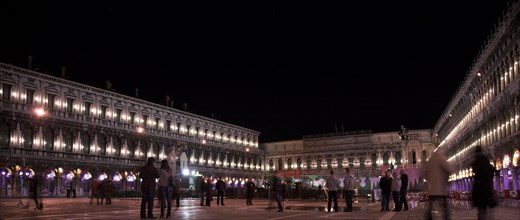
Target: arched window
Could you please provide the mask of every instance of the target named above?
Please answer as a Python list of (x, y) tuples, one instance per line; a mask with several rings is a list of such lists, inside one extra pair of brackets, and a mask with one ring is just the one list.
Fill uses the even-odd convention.
[(290, 157), (287, 161), (287, 169), (290, 169), (288, 170), (292, 169), (292, 160)]
[(283, 164), (282, 159), (279, 159), (278, 162), (278, 170), (282, 170), (283, 168)]
[(302, 169), (302, 160), (299, 156), (297, 159), (297, 167), (298, 169)]

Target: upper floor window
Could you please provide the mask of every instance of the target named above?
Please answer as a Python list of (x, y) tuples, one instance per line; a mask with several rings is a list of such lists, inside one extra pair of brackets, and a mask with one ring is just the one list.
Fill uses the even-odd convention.
[(147, 115), (143, 115), (144, 126), (147, 127), (148, 123), (148, 116)]
[(107, 106), (101, 106), (101, 117), (102, 119), (106, 119)]
[(55, 98), (56, 96), (52, 94), (47, 94), (47, 108), (52, 110), (53, 109), (54, 109)]
[(166, 124), (166, 129), (167, 131), (171, 131), (172, 130), (171, 127), (171, 121), (168, 121), (167, 119)]
[(85, 102), (84, 104), (84, 108), (83, 113), (84, 115), (89, 116), (90, 114), (90, 110), (92, 103), (88, 102)]
[(135, 117), (136, 113), (134, 112), (130, 112), (130, 120), (131, 124), (135, 124)]
[(10, 101), (11, 91), (11, 85), (7, 84), (3, 84), (2, 89), (2, 100)]
[(122, 110), (120, 109), (116, 109), (116, 114), (115, 119), (118, 123), (119, 121), (120, 123), (121, 117)]
[(157, 129), (159, 128), (159, 124), (160, 118), (155, 118), (155, 126), (154, 124), (156, 130)]
[(26, 91), (26, 95), (25, 104), (30, 105), (32, 105), (34, 102), (34, 95), (35, 91), (31, 89), (27, 89)]
[(72, 113), (73, 109), (74, 99), (70, 98), (67, 98), (66, 109), (67, 112)]

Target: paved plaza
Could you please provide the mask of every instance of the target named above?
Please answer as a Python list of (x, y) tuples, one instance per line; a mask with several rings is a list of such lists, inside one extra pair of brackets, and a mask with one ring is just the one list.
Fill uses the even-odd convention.
[[(244, 199), (225, 199), (226, 206), (216, 206), (215, 200), (211, 207), (199, 206), (199, 200), (181, 200), (181, 206), (172, 210), (172, 219), (256, 219), (297, 219), (301, 220), (320, 219), (393, 219), (397, 220), (406, 219), (424, 219), (424, 210), (421, 205), (408, 211), (398, 212), (380, 212), (380, 203), (355, 204), (353, 212), (344, 212), (340, 211), (329, 213), (325, 211), (326, 201), (322, 200), (288, 200), (285, 212), (278, 212), (274, 209), (267, 210), (266, 208), (269, 203), (268, 199), (253, 199), (253, 206), (247, 206)], [(41, 210), (34, 209), (35, 204), (27, 199), (21, 199), (25, 206), (29, 201), (29, 207), (21, 207), (19, 199), (0, 199), (0, 219), (101, 219), (139, 219), (140, 198), (114, 198), (111, 205), (89, 205), (89, 198), (43, 198), (45, 208)], [(490, 219), (511, 220), (520, 220), (520, 207), (498, 207), (492, 210)], [(450, 208), (451, 219), (462, 220), (476, 219), (477, 209), (466, 209)], [(155, 202), (154, 215), (159, 218), (160, 212), (157, 200)], [(434, 217), (440, 218), (440, 213), (434, 213)], [(344, 208), (344, 200), (341, 200), (340, 207)]]

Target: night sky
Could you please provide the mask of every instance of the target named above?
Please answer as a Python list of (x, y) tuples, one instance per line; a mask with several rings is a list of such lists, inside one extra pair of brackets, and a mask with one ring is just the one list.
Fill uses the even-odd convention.
[(102, 88), (108, 80), (117, 93), (133, 96), (137, 87), (140, 98), (163, 105), (168, 94), (178, 109), (187, 102), (189, 112), (223, 121), (261, 132), (260, 142), (300, 139), (305, 135), (362, 130), (377, 132), (398, 131), (402, 125), (410, 129), (428, 129), (433, 127), (463, 80), (471, 64), (505, 8), (507, 1), (391, 1), (341, 4), (301, 2), (266, 4), (262, 2), (243, 4), (178, 5), (143, 2), (90, 3), (68, 5), (64, 3), (0, 3), (1, 40), (0, 62), (26, 67), (28, 54), (33, 56), (33, 67), (44, 73), (60, 76), (62, 66), (66, 67), (66, 78), (75, 81)]

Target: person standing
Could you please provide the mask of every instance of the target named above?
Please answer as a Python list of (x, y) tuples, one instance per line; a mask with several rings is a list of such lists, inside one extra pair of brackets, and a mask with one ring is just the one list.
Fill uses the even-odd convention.
[(330, 172), (330, 175), (327, 177), (325, 186), (326, 186), (328, 194), (328, 207), (327, 211), (330, 212), (331, 212), (331, 202), (334, 201), (334, 211), (336, 212), (338, 211), (337, 192), (339, 184), (339, 179), (334, 175), (334, 171), (332, 169)]
[[(401, 169), (400, 172), (401, 187), (400, 192), (400, 201), (399, 210), (409, 211), (408, 205), (407, 198), (406, 199), (407, 194), (408, 184), (408, 176), (404, 169)], [(404, 205), (404, 210), (403, 208)]]
[(381, 197), (382, 195), (381, 202), (381, 211), (390, 211), (389, 206), (389, 204), (391, 192), (392, 179), (391, 176), (390, 171), (387, 170), (385, 173), (385, 177), (384, 175), (380, 180), (379, 185), (381, 189)]
[(180, 178), (176, 177), (174, 177), (174, 186), (169, 188), (169, 190), (173, 191), (171, 193), (171, 197), (176, 199), (176, 207), (179, 207), (180, 205), (180, 201), (181, 193), (180, 186), (181, 182)]
[(254, 183), (252, 179), (249, 179), (245, 186), (246, 188), (246, 205), (253, 205), (252, 202), (252, 197), (253, 199), (256, 184)]
[(353, 210), (353, 206), (354, 186), (354, 177), (351, 173), (350, 175), (350, 169), (351, 168), (347, 167), (345, 169), (346, 175), (345, 173), (344, 184), (344, 194), (346, 203), (346, 207), (344, 211), (345, 212), (352, 212)]
[(472, 191), (472, 202), (474, 206), (478, 208), (478, 219), (483, 220), (487, 219), (487, 209), (489, 205), (494, 206), (490, 202), (494, 195), (492, 183), (493, 185), (494, 168), (489, 164), (489, 159), (482, 151), (482, 146), (476, 146), (475, 151), (475, 156), (471, 166), (472, 169), (475, 174), (474, 177), (474, 183)]
[(448, 207), (447, 202), (447, 187), (450, 173), (453, 173), (453, 169), (447, 161), (443, 148), (437, 148), (437, 150), (433, 152), (432, 156), (428, 160), (425, 165), (425, 176), (427, 183), (427, 191), (429, 200), (429, 204), (426, 215), (426, 219), (433, 219), (432, 213), (433, 203), (440, 201), (443, 203), (441, 207), (442, 211), (444, 211), (444, 219), (449, 219)]
[(207, 178), (203, 177), (201, 180), (200, 184), (199, 185), (200, 202), (200, 206), (204, 206), (205, 194), (205, 190)]
[(211, 206), (212, 197), (212, 193), (213, 187), (212, 178), (210, 177), (209, 176), (205, 184), (204, 191), (205, 189), (206, 201), (206, 206)]
[(159, 195), (160, 209), (160, 218), (163, 218), (165, 209), (167, 208), (166, 218), (167, 216), (168, 218), (171, 214), (172, 201), (171, 200), (171, 194), (168, 193), (168, 190), (170, 182), (170, 177), (171, 179), (171, 183), (173, 186), (173, 180), (172, 171), (167, 160), (163, 159), (161, 162), (161, 166), (159, 171), (159, 175), (160, 175), (158, 183), (159, 190), (158, 197)]
[(149, 157), (146, 165), (140, 169), (140, 176), (142, 180), (141, 184), (142, 198), (140, 210), (140, 218), (157, 218), (153, 216), (153, 207), (156, 184), (156, 179), (160, 177), (158, 170), (154, 167), (155, 158)]
[(217, 180), (216, 185), (215, 187), (217, 191), (217, 207), (220, 204), (222, 204), (222, 206), (225, 206), (224, 201), (224, 191), (226, 187), (226, 185), (222, 177), (219, 177), (218, 182)]
[(392, 191), (392, 196), (394, 203), (394, 207), (393, 211), (395, 212), (399, 212), (401, 211), (400, 204), (400, 196), (401, 182), (400, 177), (396, 174), (398, 173), (394, 171), (392, 176), (393, 176), (391, 189)]

